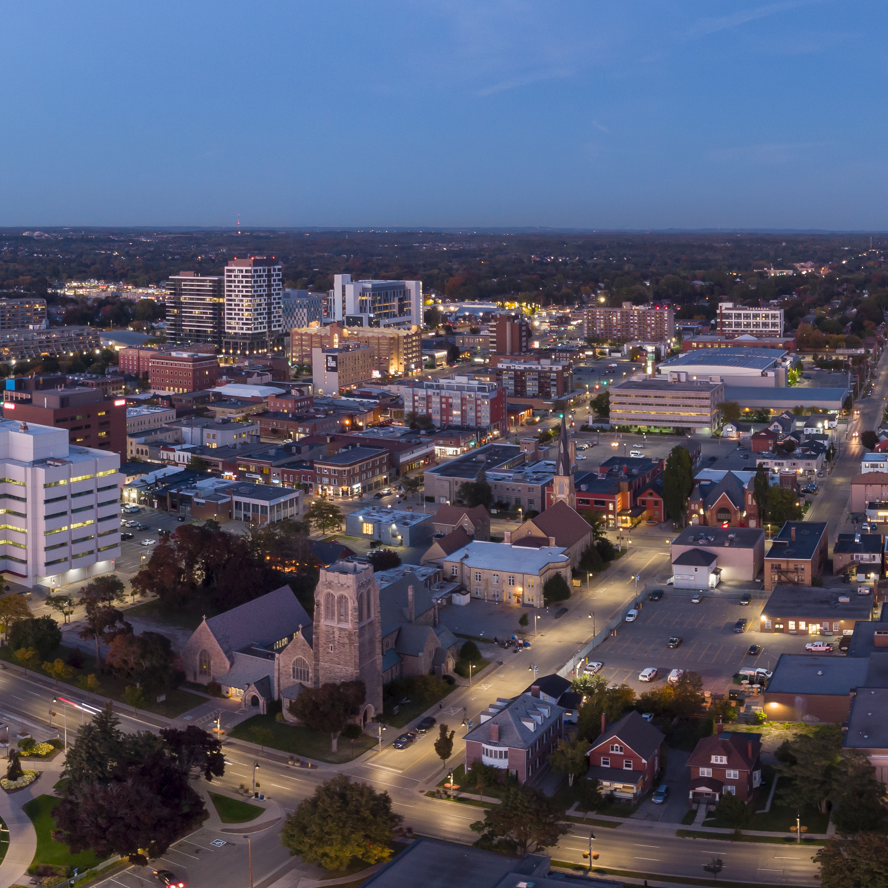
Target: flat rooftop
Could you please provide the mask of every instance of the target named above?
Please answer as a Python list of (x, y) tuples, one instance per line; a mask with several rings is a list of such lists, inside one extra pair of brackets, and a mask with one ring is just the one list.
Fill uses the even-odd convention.
[(691, 526), (682, 531), (672, 542), (672, 546), (690, 546), (707, 549), (715, 547), (722, 548), (755, 548), (764, 538), (765, 534), (763, 530), (752, 528), (725, 528), (712, 526), (702, 527)]
[(815, 522), (791, 521), (785, 523), (778, 534), (772, 538), (772, 545), (766, 554), (765, 558), (782, 559), (810, 560), (814, 557), (821, 540), (828, 531), (828, 522)]
[(728, 348), (695, 349), (663, 362), (659, 366), (659, 372), (695, 367), (750, 369), (766, 370), (776, 366), (786, 353), (773, 349), (746, 347)]
[(737, 402), (745, 407), (777, 409), (781, 410), (790, 409), (800, 405), (806, 407), (818, 407), (840, 411), (849, 392), (848, 388), (806, 387), (777, 387), (725, 385), (725, 400)]
[(468, 568), (501, 570), (505, 573), (513, 572), (518, 573), (537, 574), (547, 565), (554, 563), (566, 564), (570, 561), (563, 547), (552, 547), (548, 546), (537, 548), (482, 541), (474, 541), (441, 560), (448, 562), (464, 561)]
[(825, 655), (792, 655), (782, 654), (779, 658), (772, 677), (767, 685), (766, 696), (770, 694), (799, 694), (844, 696), (849, 694), (851, 690), (865, 685), (869, 662), (868, 658), (837, 657), (833, 654)]
[(382, 448), (363, 447), (359, 446), (343, 450), (330, 456), (320, 457), (315, 460), (316, 464), (345, 466), (376, 457), (387, 455), (388, 451)]
[(878, 533), (853, 534), (847, 533), (838, 535), (834, 547), (834, 554), (879, 554), (883, 551), (884, 541), (882, 535)]
[(884, 748), (888, 747), (888, 721), (883, 717), (888, 708), (888, 688), (861, 688), (851, 703), (851, 708), (843, 743), (845, 749), (856, 749)]
[(450, 478), (468, 478), (475, 479), (482, 469), (486, 472), (493, 471), (523, 455), (520, 446), (494, 443), (469, 452), (453, 459), (447, 461), (437, 467), (426, 470), (426, 474), (430, 474)]
[(648, 393), (652, 392), (664, 395), (667, 391), (706, 394), (710, 394), (724, 384), (703, 381), (683, 382), (671, 382), (666, 379), (656, 378), (649, 380), (628, 380), (613, 386), (610, 392), (627, 393)]
[[(858, 595), (855, 588), (849, 587), (836, 588), (777, 585), (772, 592), (764, 608), (763, 613), (773, 617), (791, 618), (795, 616), (838, 620), (842, 619), (868, 621), (871, 615), (872, 605), (872, 594)], [(838, 601), (841, 596), (850, 600), (846, 602)]]
[(352, 512), (348, 517), (356, 517), (363, 522), (372, 522), (376, 521), (406, 526), (412, 526), (435, 519), (433, 514), (420, 513), (373, 507), (365, 507)]

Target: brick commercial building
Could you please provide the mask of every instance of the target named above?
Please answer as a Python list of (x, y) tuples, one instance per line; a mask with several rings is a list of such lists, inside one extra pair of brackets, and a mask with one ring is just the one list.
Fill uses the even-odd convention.
[[(671, 548), (674, 582), (677, 588), (710, 588), (722, 580), (751, 583), (759, 576), (764, 562), (765, 534), (761, 529), (745, 528), (699, 527), (691, 526), (683, 530), (672, 542)], [(714, 562), (714, 568), (707, 567)]]
[(836, 538), (833, 551), (833, 574), (838, 575), (846, 570), (849, 566), (856, 568), (857, 572), (867, 574), (869, 579), (877, 579), (882, 575), (885, 541), (881, 533), (839, 533)]
[(414, 413), (418, 416), (429, 416), (436, 427), (455, 426), (468, 426), (481, 427), (504, 434), (508, 433), (508, 412), (506, 392), (495, 383), (480, 381), (463, 376), (459, 376), (449, 379), (432, 380), (404, 387), (404, 413)]
[(25, 329), (45, 326), (47, 318), (47, 308), (45, 299), (37, 297), (14, 298), (0, 298), (0, 331)]
[(869, 503), (874, 502), (888, 502), (888, 472), (869, 471), (857, 475), (851, 479), (851, 496), (848, 508), (850, 512), (859, 513), (865, 512)]
[(771, 591), (780, 585), (811, 586), (814, 578), (821, 576), (828, 553), (828, 522), (812, 522), (792, 521), (785, 523), (780, 532), (772, 540), (772, 544), (765, 557), (764, 572), (764, 590)]
[(373, 375), (407, 376), (422, 368), (421, 343), (421, 329), (417, 326), (402, 328), (347, 327), (340, 323), (334, 323), (327, 326), (316, 325), (293, 329), (290, 333), (290, 360), (292, 364), (307, 365), (312, 364), (312, 349), (317, 348), (324, 349), (337, 348), (347, 343), (370, 349)]
[(652, 305), (640, 306), (625, 301), (620, 308), (611, 308), (603, 306), (591, 306), (583, 309), (583, 335), (585, 339), (594, 338), (615, 342), (629, 340), (648, 342), (660, 342), (675, 339), (675, 324), (673, 308)]
[(337, 397), (342, 390), (371, 379), (373, 375), (373, 361), (370, 349), (363, 347), (354, 348), (347, 346), (342, 348), (313, 348), (311, 361), (314, 391), (317, 395)]
[(761, 613), (760, 631), (787, 634), (802, 634), (816, 636), (835, 636), (836, 643), (841, 636), (852, 634), (857, 622), (871, 622), (874, 604), (872, 591), (862, 595), (853, 588), (833, 589), (818, 587), (792, 586), (776, 586)]
[[(119, 373), (140, 377), (149, 375), (151, 361), (159, 355), (171, 353), (174, 349), (167, 347), (149, 347), (141, 346), (120, 349), (117, 354)], [(215, 354), (215, 347), (211, 344), (193, 344), (187, 349), (187, 353), (199, 353), (211, 356)]]
[(166, 316), (169, 340), (179, 345), (194, 343), (209, 343), (221, 348), (224, 328), (224, 278), (220, 276), (202, 276), (192, 271), (183, 271), (171, 277), (167, 283)]
[(127, 411), (125, 399), (105, 399), (100, 392), (86, 388), (64, 388), (33, 392), (30, 401), (3, 402), (3, 418), (68, 430), (69, 443), (115, 453), (126, 459)]
[(764, 348), (794, 353), (796, 349), (796, 340), (794, 336), (771, 337), (765, 336), (754, 336), (747, 334), (742, 334), (737, 336), (705, 335), (696, 335), (683, 339), (681, 348), (685, 352), (702, 348), (727, 348), (750, 347), (759, 349)]
[(531, 350), (532, 328), (529, 319), (522, 315), (500, 314), (489, 325), (489, 344), (488, 349), (490, 354), (504, 356), (529, 354)]
[(564, 736), (563, 707), (540, 700), (538, 688), (536, 694), (523, 694), (512, 700), (499, 699), (479, 716), (480, 724), (465, 735), (466, 754), (465, 767), (466, 772), (478, 761), (507, 772), (522, 784), (531, 781), (547, 763), (549, 756)]
[(491, 357), (491, 366), (495, 367), (497, 384), (503, 388), (509, 397), (546, 398), (558, 398), (573, 391), (573, 377), (569, 364), (543, 360), (510, 360), (499, 355)]
[(193, 352), (173, 352), (164, 354), (157, 354), (149, 360), (149, 380), (152, 388), (159, 391), (182, 393), (210, 389), (217, 385), (219, 373), (219, 364), (216, 356)]
[(314, 403), (314, 397), (309, 393), (305, 393), (298, 391), (293, 391), (285, 394), (271, 395), (267, 400), (268, 411), (279, 412), (289, 414), (297, 414), (312, 408)]
[(391, 482), (391, 455), (382, 448), (354, 447), (337, 453), (331, 456), (315, 459), (315, 469), (318, 488), (321, 493), (339, 496), (359, 496), (363, 493), (384, 487)]
[(725, 399), (725, 387), (723, 383), (696, 382), (672, 382), (665, 380), (628, 380), (613, 387), (610, 391), (610, 422), (612, 426), (622, 427), (691, 430), (706, 432), (715, 430), (719, 425), (721, 416), (720, 405)]
[(128, 435), (160, 428), (166, 424), (175, 421), (177, 414), (175, 408), (156, 406), (126, 407), (126, 431)]

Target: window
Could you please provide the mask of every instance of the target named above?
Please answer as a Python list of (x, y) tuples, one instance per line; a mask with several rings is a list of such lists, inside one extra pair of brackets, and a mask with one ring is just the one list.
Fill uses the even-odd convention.
[(727, 764), (727, 757), (719, 755), (711, 755), (711, 762), (715, 764)]
[(515, 586), (515, 576), (513, 575), (509, 575), (508, 578), (508, 586), (513, 587)]
[(481, 572), (476, 570), (475, 575), (475, 582), (481, 582), (482, 577), (481, 576)]
[(302, 683), (307, 684), (310, 679), (310, 671), (307, 661), (302, 657), (297, 657), (292, 666), (292, 675), (293, 679)]
[(788, 623), (788, 627), (789, 631), (795, 631), (796, 628), (795, 621), (790, 620)]
[(368, 522), (364, 522), (362, 525), (362, 533), (366, 535), (372, 535), (374, 531), (374, 527), (372, 523)]
[(493, 574), (492, 576), (492, 580), (493, 584), (498, 585), (499, 583), (499, 574)]
[(451, 566), (451, 577), (458, 577), (459, 573), (459, 565), (455, 564), (454, 564), (452, 565)]
[(326, 593), (324, 600), (324, 616), (327, 621), (335, 621), (335, 597), (333, 593)]
[(344, 595), (339, 595), (337, 599), (338, 612), (337, 621), (341, 623), (345, 623), (348, 622), (348, 597)]
[(739, 780), (739, 770), (732, 770), (728, 769), (726, 772), (726, 780)]
[(732, 785), (726, 785), (722, 787), (724, 793), (728, 793), (732, 795), (736, 795), (736, 787)]
[(205, 650), (200, 650), (198, 668), (200, 675), (210, 675), (210, 658), (208, 652)]
[(731, 518), (731, 512), (726, 508), (722, 508), (717, 511), (717, 521), (721, 523), (726, 522), (730, 522)]
[(833, 622), (832, 625), (832, 630), (834, 633), (839, 631), (839, 626), (840, 626), (839, 622)]
[(766, 619), (765, 622), (764, 628), (767, 630), (771, 630), (772, 626), (772, 623), (770, 619)]
[(621, 744), (614, 743), (610, 745), (610, 752), (615, 753), (621, 754), (624, 752), (624, 748)]
[(699, 770), (699, 777), (712, 777), (712, 768), (705, 768), (701, 767)]
[(623, 765), (623, 769), (629, 771), (633, 770), (633, 762), (629, 759), (624, 759)]
[(610, 758), (607, 756), (602, 756), (601, 759), (601, 767), (604, 767), (609, 768), (610, 766)]

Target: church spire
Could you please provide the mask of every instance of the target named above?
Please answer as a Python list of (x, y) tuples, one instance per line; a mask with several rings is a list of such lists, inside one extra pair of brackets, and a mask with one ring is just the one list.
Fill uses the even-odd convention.
[(573, 475), (573, 462), (568, 430), (564, 415), (562, 419), (553, 482), (553, 488), (552, 503), (563, 501), (573, 508), (576, 508), (576, 498)]
[(558, 445), (558, 453), (556, 458), (555, 475), (566, 476), (571, 475), (572, 464), (569, 437), (565, 418), (562, 414), (560, 433)]

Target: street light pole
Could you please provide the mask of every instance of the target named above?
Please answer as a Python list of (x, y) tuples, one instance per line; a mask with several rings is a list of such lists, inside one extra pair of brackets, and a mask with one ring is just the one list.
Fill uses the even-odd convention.
[(381, 752), (381, 745), (382, 733), (385, 728), (380, 721), (377, 723), (378, 731), (378, 752)]
[(597, 635), (596, 624), (596, 616), (594, 611), (590, 611), (589, 617), (593, 622), (593, 639)]
[(595, 838), (594, 834), (590, 829), (589, 840), (589, 869), (591, 873), (593, 862), (593, 841)]
[(797, 844), (800, 844), (801, 840), (800, 812), (800, 811), (797, 807), (797, 830), (796, 828), (797, 836)]
[(243, 836), (247, 840), (248, 846), (249, 869), (250, 879), (250, 888), (253, 888), (253, 873), (252, 860), (251, 837), (249, 836)]
[(470, 689), (472, 686), (472, 676), (474, 665), (471, 661), (469, 664), (470, 678)]
[(256, 791), (256, 772), (260, 767), (260, 763), (259, 765), (258, 761), (254, 763), (252, 774), (252, 788), (254, 796)]

